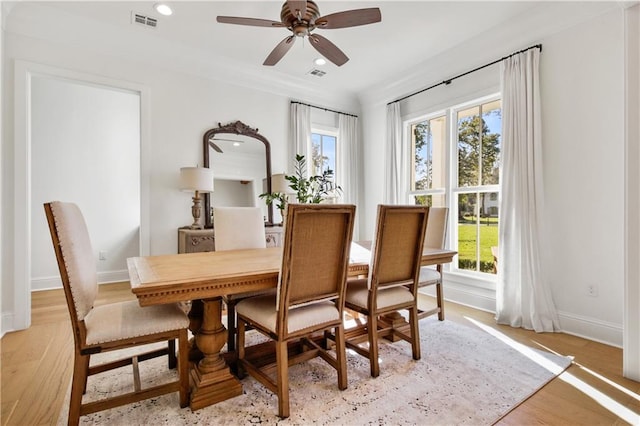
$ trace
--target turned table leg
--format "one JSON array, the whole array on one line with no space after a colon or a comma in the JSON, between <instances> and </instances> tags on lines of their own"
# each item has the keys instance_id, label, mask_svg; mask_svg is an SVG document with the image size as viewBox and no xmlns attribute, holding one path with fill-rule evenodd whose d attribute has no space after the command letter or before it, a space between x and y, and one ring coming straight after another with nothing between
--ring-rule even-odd
<instances>
[{"instance_id":1,"label":"turned table leg","mask_svg":"<svg viewBox=\"0 0 640 426\"><path fill-rule=\"evenodd\" d=\"M202 352L198 349L195 337L201 328L203 320L204 308L203 300L198 299L192 301L189 313L188 312L189 324L189 329L194 337L189 340L189 363L195 363L199 361L203 358Z\"/></svg>"},{"instance_id":2,"label":"turned table leg","mask_svg":"<svg viewBox=\"0 0 640 426\"><path fill-rule=\"evenodd\" d=\"M242 394L242 386L236 377L232 375L230 370L220 352L226 341L227 333L221 319L222 309L222 298L216 298L203 300L203 313L202 324L195 337L197 346L204 356L191 371L191 382L192 386L190 408L195 410Z\"/></svg>"}]
</instances>

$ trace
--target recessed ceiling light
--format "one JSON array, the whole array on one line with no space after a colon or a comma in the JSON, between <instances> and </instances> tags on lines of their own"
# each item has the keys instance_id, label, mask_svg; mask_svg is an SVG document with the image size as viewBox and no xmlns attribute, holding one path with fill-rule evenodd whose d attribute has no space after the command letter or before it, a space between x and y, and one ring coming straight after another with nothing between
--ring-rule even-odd
<instances>
[{"instance_id":1,"label":"recessed ceiling light","mask_svg":"<svg viewBox=\"0 0 640 426\"><path fill-rule=\"evenodd\" d=\"M320 66L324 65L326 64L326 60L323 58L317 58L314 60L314 64Z\"/></svg>"},{"instance_id":2,"label":"recessed ceiling light","mask_svg":"<svg viewBox=\"0 0 640 426\"><path fill-rule=\"evenodd\" d=\"M167 4L163 3L158 3L154 5L154 9L159 13L165 16L173 15L172 14L173 12L171 8Z\"/></svg>"}]
</instances>

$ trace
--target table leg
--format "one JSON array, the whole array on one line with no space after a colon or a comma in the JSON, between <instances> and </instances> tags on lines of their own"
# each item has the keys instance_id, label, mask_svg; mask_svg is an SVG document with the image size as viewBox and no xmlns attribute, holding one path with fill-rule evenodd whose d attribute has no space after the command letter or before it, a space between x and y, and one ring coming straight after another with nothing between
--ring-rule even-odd
<instances>
[{"instance_id":1,"label":"table leg","mask_svg":"<svg viewBox=\"0 0 640 426\"><path fill-rule=\"evenodd\" d=\"M204 356L191 371L191 382L192 386L190 406L193 411L204 407L242 394L242 387L237 378L232 375L228 366L219 353L226 341L227 333L221 320L222 308L222 298L217 298L203 300L203 317L202 324L195 337L197 346Z\"/></svg>"},{"instance_id":2,"label":"table leg","mask_svg":"<svg viewBox=\"0 0 640 426\"><path fill-rule=\"evenodd\" d=\"M188 314L189 322L189 329L194 337L191 338L189 342L190 345L189 350L189 361L193 363L200 361L203 357L202 352L198 348L195 337L199 331L202 325L204 312L204 308L203 301L199 299L192 301L190 310Z\"/></svg>"}]
</instances>

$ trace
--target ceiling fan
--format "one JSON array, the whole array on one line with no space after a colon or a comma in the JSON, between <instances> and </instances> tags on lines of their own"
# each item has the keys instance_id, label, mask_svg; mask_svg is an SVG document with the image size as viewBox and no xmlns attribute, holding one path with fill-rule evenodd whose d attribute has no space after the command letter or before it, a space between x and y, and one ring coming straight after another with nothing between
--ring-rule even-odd
<instances>
[{"instance_id":1,"label":"ceiling fan","mask_svg":"<svg viewBox=\"0 0 640 426\"><path fill-rule=\"evenodd\" d=\"M277 64L293 45L296 37L308 37L311 45L321 54L336 65L341 66L350 59L336 46L332 42L320 35L312 33L315 29L338 29L370 24L381 21L381 13L379 8L369 8L344 11L321 16L318 7L314 1L304 1L288 0L282 6L280 17L281 22L263 19L225 16L217 16L217 22L222 23L252 26L271 27L284 27L293 33L288 36L277 45L264 61L263 65L270 66Z\"/></svg>"}]
</instances>

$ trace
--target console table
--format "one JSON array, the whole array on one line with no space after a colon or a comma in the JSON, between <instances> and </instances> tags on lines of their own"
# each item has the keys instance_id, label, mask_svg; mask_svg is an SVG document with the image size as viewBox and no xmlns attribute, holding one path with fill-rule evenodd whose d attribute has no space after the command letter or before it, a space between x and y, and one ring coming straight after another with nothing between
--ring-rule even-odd
<instances>
[{"instance_id":1,"label":"console table","mask_svg":"<svg viewBox=\"0 0 640 426\"><path fill-rule=\"evenodd\" d=\"M188 227L178 228L178 253L194 253L215 251L215 229L192 229ZM281 247L283 235L283 226L266 226L265 231L266 247Z\"/></svg>"}]
</instances>

